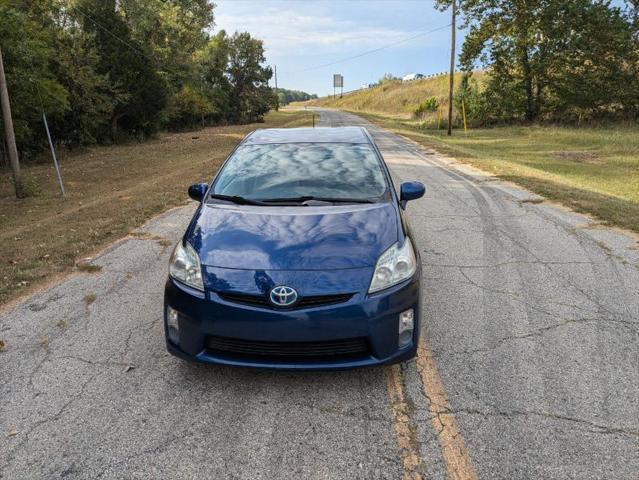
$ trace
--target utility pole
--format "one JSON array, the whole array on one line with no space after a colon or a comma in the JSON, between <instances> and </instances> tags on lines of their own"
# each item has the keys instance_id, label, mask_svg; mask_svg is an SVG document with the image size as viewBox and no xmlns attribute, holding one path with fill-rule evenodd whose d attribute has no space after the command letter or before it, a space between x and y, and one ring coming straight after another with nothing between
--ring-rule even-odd
<instances>
[{"instance_id":1,"label":"utility pole","mask_svg":"<svg viewBox=\"0 0 639 480\"><path fill-rule=\"evenodd\" d=\"M279 100L278 91L277 72L277 68L275 64L274 69L274 77L275 85L276 105L276 111L279 111Z\"/></svg>"},{"instance_id":2,"label":"utility pole","mask_svg":"<svg viewBox=\"0 0 639 480\"><path fill-rule=\"evenodd\" d=\"M16 197L19 198L24 198L22 187L19 161L14 132L9 98L1 51L0 49L0 102L2 109L3 120L9 159L13 175Z\"/></svg>"},{"instance_id":3,"label":"utility pole","mask_svg":"<svg viewBox=\"0 0 639 480\"><path fill-rule=\"evenodd\" d=\"M450 69L449 92L448 128L448 136L452 136L452 127L453 105L454 74L455 72L455 46L456 24L456 6L457 0L452 0L452 11L451 34L451 52Z\"/></svg>"}]
</instances>

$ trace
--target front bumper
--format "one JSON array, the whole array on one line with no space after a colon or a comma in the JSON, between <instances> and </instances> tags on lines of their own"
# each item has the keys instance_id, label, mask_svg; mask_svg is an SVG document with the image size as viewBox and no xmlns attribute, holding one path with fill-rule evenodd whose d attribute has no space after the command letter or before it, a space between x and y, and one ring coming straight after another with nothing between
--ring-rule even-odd
<instances>
[{"instance_id":1,"label":"front bumper","mask_svg":"<svg viewBox=\"0 0 639 480\"><path fill-rule=\"evenodd\" d=\"M401 362L413 358L416 353L421 317L420 272L418 271L411 279L377 294L369 295L358 293L344 303L302 309L282 310L252 306L225 301L213 292L204 293L193 290L169 278L166 284L164 313L167 348L170 353L187 360L215 364L260 368L295 370L318 370L345 369ZM209 338L219 338L250 342L275 342L287 345L306 345L310 342L340 342L352 339L363 339L368 347L366 351L353 355L317 356L301 358L283 358L279 356L230 353L211 349ZM398 345L399 313L412 308L414 312L415 325L412 341L401 349ZM179 343L174 343L168 338L167 317L167 306L179 312Z\"/></svg>"}]
</instances>

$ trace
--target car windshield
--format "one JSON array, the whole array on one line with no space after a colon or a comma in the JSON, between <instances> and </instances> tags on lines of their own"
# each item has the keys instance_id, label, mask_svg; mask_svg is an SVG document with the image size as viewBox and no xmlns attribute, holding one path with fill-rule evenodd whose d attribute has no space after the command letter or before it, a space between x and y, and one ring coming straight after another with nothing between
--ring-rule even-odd
<instances>
[{"instance_id":1,"label":"car windshield","mask_svg":"<svg viewBox=\"0 0 639 480\"><path fill-rule=\"evenodd\" d=\"M367 144L323 143L290 143L286 144L271 144L245 145L238 148L224 166L213 186L213 195L236 197L253 200L265 200L313 198L339 200L376 200L383 196L387 189L387 182L379 159L374 149Z\"/></svg>"}]
</instances>

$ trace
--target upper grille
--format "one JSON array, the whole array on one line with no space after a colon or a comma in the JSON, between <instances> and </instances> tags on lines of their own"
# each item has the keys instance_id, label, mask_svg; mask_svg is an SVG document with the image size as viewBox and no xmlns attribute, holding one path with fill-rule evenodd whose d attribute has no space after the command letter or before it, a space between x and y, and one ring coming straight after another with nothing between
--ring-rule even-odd
<instances>
[{"instance_id":1,"label":"upper grille","mask_svg":"<svg viewBox=\"0 0 639 480\"><path fill-rule=\"evenodd\" d=\"M370 354L367 341L363 338L357 338L327 341L309 342L280 342L243 340L214 336L209 336L206 340L206 347L210 352L237 356L292 360L296 358L309 360L316 359L341 357L339 358L361 357Z\"/></svg>"},{"instance_id":2,"label":"upper grille","mask_svg":"<svg viewBox=\"0 0 639 480\"><path fill-rule=\"evenodd\" d=\"M299 301L288 308L304 308L334 304L345 302L352 298L353 293L341 294L314 296L308 296L300 297ZM265 295L256 295L239 293L225 292L216 292L220 297L226 301L261 307L276 308L269 301Z\"/></svg>"}]
</instances>

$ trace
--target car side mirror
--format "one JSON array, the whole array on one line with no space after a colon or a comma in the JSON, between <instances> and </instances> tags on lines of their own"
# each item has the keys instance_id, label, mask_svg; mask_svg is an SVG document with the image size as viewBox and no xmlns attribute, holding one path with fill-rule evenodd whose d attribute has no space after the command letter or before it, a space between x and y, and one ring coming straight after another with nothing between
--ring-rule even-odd
<instances>
[{"instance_id":1,"label":"car side mirror","mask_svg":"<svg viewBox=\"0 0 639 480\"><path fill-rule=\"evenodd\" d=\"M197 183L189 186L188 190L188 194L191 199L201 202L208 188L208 184L204 183Z\"/></svg>"},{"instance_id":2,"label":"car side mirror","mask_svg":"<svg viewBox=\"0 0 639 480\"><path fill-rule=\"evenodd\" d=\"M408 201L418 199L424 195L425 191L425 186L420 182L413 181L409 182L405 182L400 185L400 205L404 210Z\"/></svg>"}]
</instances>

